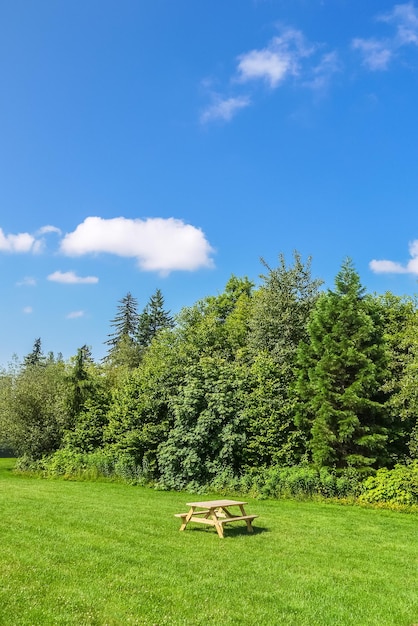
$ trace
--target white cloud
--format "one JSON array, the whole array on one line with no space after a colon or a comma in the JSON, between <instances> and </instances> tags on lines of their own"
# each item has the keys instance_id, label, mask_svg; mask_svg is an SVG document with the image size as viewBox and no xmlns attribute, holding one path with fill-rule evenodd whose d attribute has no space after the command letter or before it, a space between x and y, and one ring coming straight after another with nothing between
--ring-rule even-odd
<instances>
[{"instance_id":1,"label":"white cloud","mask_svg":"<svg viewBox=\"0 0 418 626\"><path fill-rule=\"evenodd\" d=\"M38 230L38 234L44 234L55 233L59 235L61 235L61 233L62 231L58 228L54 226L50 225L47 225L42 227Z\"/></svg>"},{"instance_id":2,"label":"white cloud","mask_svg":"<svg viewBox=\"0 0 418 626\"><path fill-rule=\"evenodd\" d=\"M23 308L23 313L26 314L31 314L33 312L33 308L31 306L27 306Z\"/></svg>"},{"instance_id":3,"label":"white cloud","mask_svg":"<svg viewBox=\"0 0 418 626\"><path fill-rule=\"evenodd\" d=\"M253 49L236 57L236 69L230 81L229 90L231 90L231 85L236 89L240 88L249 90L251 84L264 83L274 90L284 83L287 79L292 78L301 85L318 91L327 87L333 74L341 70L341 64L336 51L324 53L316 64L312 58L318 51L324 49L322 45L309 43L301 31L293 28L281 27L278 35L272 38L265 47ZM207 79L201 83L209 92L213 102L204 111L200 118L201 122L206 122L218 119L230 121L240 109L249 106L253 103L248 94L241 94L234 97L224 97L217 93L213 93L210 88L213 81Z\"/></svg>"},{"instance_id":4,"label":"white cloud","mask_svg":"<svg viewBox=\"0 0 418 626\"><path fill-rule=\"evenodd\" d=\"M372 260L369 265L371 270L376 273L386 273L407 274L418 275L418 240L414 240L409 245L409 252L412 258L408 261L406 265L402 265L401 263L388 260Z\"/></svg>"},{"instance_id":5,"label":"white cloud","mask_svg":"<svg viewBox=\"0 0 418 626\"><path fill-rule=\"evenodd\" d=\"M81 277L76 275L73 271L63 272L57 271L47 276L48 281L63 283L66 284L95 284L99 282L98 278L94 276Z\"/></svg>"},{"instance_id":6,"label":"white cloud","mask_svg":"<svg viewBox=\"0 0 418 626\"><path fill-rule=\"evenodd\" d=\"M355 38L352 43L352 48L359 51L362 55L363 59L363 64L369 69L373 71L380 70L386 70L393 55L392 44L385 40Z\"/></svg>"},{"instance_id":7,"label":"white cloud","mask_svg":"<svg viewBox=\"0 0 418 626\"><path fill-rule=\"evenodd\" d=\"M363 57L363 64L373 71L380 70L386 70L390 62L400 49L409 45L418 45L418 11L413 2L395 5L391 12L378 16L376 20L395 26L395 32L391 37L383 39L370 38L368 39L357 38L352 41L352 48L359 50Z\"/></svg>"},{"instance_id":8,"label":"white cloud","mask_svg":"<svg viewBox=\"0 0 418 626\"><path fill-rule=\"evenodd\" d=\"M326 88L334 74L342 70L342 66L336 51L334 51L323 55L320 61L313 69L311 79L304 82L305 86L309 87L315 90L322 90Z\"/></svg>"},{"instance_id":9,"label":"white cloud","mask_svg":"<svg viewBox=\"0 0 418 626\"><path fill-rule=\"evenodd\" d=\"M240 76L240 80L243 82L254 79L265 79L274 89L290 70L291 66L291 59L267 49L262 50L253 50L246 54L241 55L238 69Z\"/></svg>"},{"instance_id":10,"label":"white cloud","mask_svg":"<svg viewBox=\"0 0 418 626\"><path fill-rule=\"evenodd\" d=\"M6 236L0 227L0 251L12 253L27 253L29 252L36 253L40 252L42 246L42 242L38 240L32 235L28 233L10 234Z\"/></svg>"},{"instance_id":11,"label":"white cloud","mask_svg":"<svg viewBox=\"0 0 418 626\"><path fill-rule=\"evenodd\" d=\"M72 233L66 234L61 243L61 253L70 256L78 256L97 253L108 253L137 259L140 268L147 271L155 271L165 274L175 270L196 270L202 267L213 267L213 262L210 256L213 250L200 229L173 218L167 218L129 219L121 217L110 219L105 219L98 217L87 217Z\"/></svg>"},{"instance_id":12,"label":"white cloud","mask_svg":"<svg viewBox=\"0 0 418 626\"><path fill-rule=\"evenodd\" d=\"M1 227L0 230L0 251L12 253L40 253L44 247L44 242L43 238L37 236L53 232L61 234L60 228L48 225L40 228L35 235L25 232L26 233L10 234L6 235Z\"/></svg>"},{"instance_id":13,"label":"white cloud","mask_svg":"<svg viewBox=\"0 0 418 626\"><path fill-rule=\"evenodd\" d=\"M388 260L372 260L369 265L371 270L376 273L407 273L407 269L399 263Z\"/></svg>"},{"instance_id":14,"label":"white cloud","mask_svg":"<svg viewBox=\"0 0 418 626\"><path fill-rule=\"evenodd\" d=\"M206 109L202 114L200 119L203 124L218 119L226 121L230 121L235 114L240 110L247 107L251 104L250 98L245 96L234 97L222 99L220 96L214 96L214 103L208 107Z\"/></svg>"},{"instance_id":15,"label":"white cloud","mask_svg":"<svg viewBox=\"0 0 418 626\"><path fill-rule=\"evenodd\" d=\"M276 88L288 75L298 75L300 68L300 60L304 57L310 56L313 52L315 48L306 44L304 36L300 31L288 28L284 30L281 35L276 37L271 40L266 48L259 50L255 49L238 57L238 82L245 82L260 79L266 81L272 88Z\"/></svg>"},{"instance_id":16,"label":"white cloud","mask_svg":"<svg viewBox=\"0 0 418 626\"><path fill-rule=\"evenodd\" d=\"M16 282L17 286L36 286L37 282L35 278L31 277L27 276L29 277L24 277L22 281Z\"/></svg>"},{"instance_id":17,"label":"white cloud","mask_svg":"<svg viewBox=\"0 0 418 626\"><path fill-rule=\"evenodd\" d=\"M418 45L418 11L413 2L409 2L407 3L395 5L392 11L379 17L380 21L390 23L395 25L396 29L395 45L402 46L411 44Z\"/></svg>"},{"instance_id":18,"label":"white cloud","mask_svg":"<svg viewBox=\"0 0 418 626\"><path fill-rule=\"evenodd\" d=\"M66 315L66 319L77 319L85 316L85 312L82 310L78 310L80 311L75 311L71 312Z\"/></svg>"}]
</instances>

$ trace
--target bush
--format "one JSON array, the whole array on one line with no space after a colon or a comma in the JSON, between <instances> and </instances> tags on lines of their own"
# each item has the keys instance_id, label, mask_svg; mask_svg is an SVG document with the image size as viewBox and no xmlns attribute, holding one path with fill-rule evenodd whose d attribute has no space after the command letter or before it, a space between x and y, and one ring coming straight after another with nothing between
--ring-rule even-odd
<instances>
[{"instance_id":1,"label":"bush","mask_svg":"<svg viewBox=\"0 0 418 626\"><path fill-rule=\"evenodd\" d=\"M270 468L267 472L267 479L261 491L262 495L268 497L295 497L299 498L304 497L322 496L327 498L353 496L358 492L359 486L359 479L355 471L350 471L340 474L323 467L320 471L310 466L294 466L286 468Z\"/></svg>"},{"instance_id":2,"label":"bush","mask_svg":"<svg viewBox=\"0 0 418 626\"><path fill-rule=\"evenodd\" d=\"M375 476L368 478L363 484L363 488L362 493L359 498L360 501L366 503L386 503L396 505L409 505L418 504L418 462L417 460L407 465L397 465L394 469L390 470L383 468L377 471Z\"/></svg>"},{"instance_id":3,"label":"bush","mask_svg":"<svg viewBox=\"0 0 418 626\"><path fill-rule=\"evenodd\" d=\"M59 450L52 455L36 462L32 462L26 456L19 459L16 467L17 471L41 473L45 477L62 477L68 479L75 479L90 480L101 478L119 479L134 484L147 484L148 478L146 468L138 467L132 458L125 454L113 455L103 451L88 453L79 452L66 448Z\"/></svg>"},{"instance_id":4,"label":"bush","mask_svg":"<svg viewBox=\"0 0 418 626\"><path fill-rule=\"evenodd\" d=\"M308 465L299 465L290 467L273 466L269 468L259 469L253 469L238 478L225 473L210 484L210 488L218 492L230 492L247 494L253 497L270 498L282 498L286 497L299 498L310 498L316 496L331 498L344 498L356 496L360 493L360 478L355 470L349 469L342 473L337 473L324 467L320 471Z\"/></svg>"}]
</instances>

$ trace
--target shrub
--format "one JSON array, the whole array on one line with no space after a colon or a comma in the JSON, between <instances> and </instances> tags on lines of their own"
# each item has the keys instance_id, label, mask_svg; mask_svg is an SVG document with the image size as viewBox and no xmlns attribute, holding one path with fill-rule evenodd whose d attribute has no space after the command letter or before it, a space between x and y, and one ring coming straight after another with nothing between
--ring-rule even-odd
<instances>
[{"instance_id":1,"label":"shrub","mask_svg":"<svg viewBox=\"0 0 418 626\"><path fill-rule=\"evenodd\" d=\"M125 454L113 455L104 451L98 451L90 453L86 453L64 448L37 462L32 462L25 457L20 458L15 469L19 471L40 473L45 477L62 477L68 479L75 479L90 480L100 478L118 479L135 484L146 484L148 480L148 475L145 467L138 466L132 458Z\"/></svg>"},{"instance_id":2,"label":"shrub","mask_svg":"<svg viewBox=\"0 0 418 626\"><path fill-rule=\"evenodd\" d=\"M407 465L397 465L394 469L390 470L383 468L377 471L375 476L369 477L363 484L363 491L359 498L360 502L371 503L385 503L397 505L409 505L418 504L418 462L417 460Z\"/></svg>"},{"instance_id":3,"label":"shrub","mask_svg":"<svg viewBox=\"0 0 418 626\"><path fill-rule=\"evenodd\" d=\"M211 483L210 488L218 492L231 492L247 494L253 497L270 498L290 497L295 498L309 498L317 496L332 498L345 498L357 495L360 491L360 480L356 471L352 469L347 470L343 473L339 473L324 467L320 471L308 465L299 465L290 467L273 466L269 468L259 469L253 469L238 478L224 473Z\"/></svg>"}]
</instances>

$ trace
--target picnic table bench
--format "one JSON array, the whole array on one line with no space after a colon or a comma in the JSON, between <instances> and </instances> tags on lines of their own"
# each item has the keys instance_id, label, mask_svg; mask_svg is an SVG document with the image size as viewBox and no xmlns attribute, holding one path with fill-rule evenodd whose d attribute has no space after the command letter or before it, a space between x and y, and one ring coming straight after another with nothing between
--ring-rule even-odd
<instances>
[{"instance_id":1,"label":"picnic table bench","mask_svg":"<svg viewBox=\"0 0 418 626\"><path fill-rule=\"evenodd\" d=\"M252 522L259 515L249 515L245 512L244 505L248 504L244 502L224 499L225 500L216 500L187 503L190 508L188 512L175 514L174 516L183 520L179 531L184 531L190 522L204 524L215 527L220 538L224 537L223 528L225 524L240 521L246 522L248 532L253 532ZM230 507L238 507L241 514L231 513Z\"/></svg>"}]
</instances>

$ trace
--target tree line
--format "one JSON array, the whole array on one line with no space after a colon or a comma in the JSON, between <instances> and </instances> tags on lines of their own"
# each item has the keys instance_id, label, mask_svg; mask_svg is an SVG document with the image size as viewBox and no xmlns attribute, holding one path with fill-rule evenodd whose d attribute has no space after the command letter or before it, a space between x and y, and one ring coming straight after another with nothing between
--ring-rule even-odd
<instances>
[{"instance_id":1,"label":"tree line","mask_svg":"<svg viewBox=\"0 0 418 626\"><path fill-rule=\"evenodd\" d=\"M40 338L29 355L0 373L0 441L12 448L26 466L74 467L92 457L104 467L129 466L146 478L171 489L196 488L274 467L283 468L305 465L317 470L328 469L340 476L354 471L359 476L371 476L380 468L392 468L418 458L418 311L414 297L367 294L350 258L345 260L338 272L332 289L324 289L322 281L311 276L311 263L295 252L289 265L281 254L276 268L265 263L258 287L246 277L231 276L222 293L204 298L173 317L165 310L163 294L157 290L141 313L131 292L119 301L106 343L108 350L104 360L95 363L88 346L81 346L74 357L65 362L60 355L43 355Z\"/></svg>"}]
</instances>

